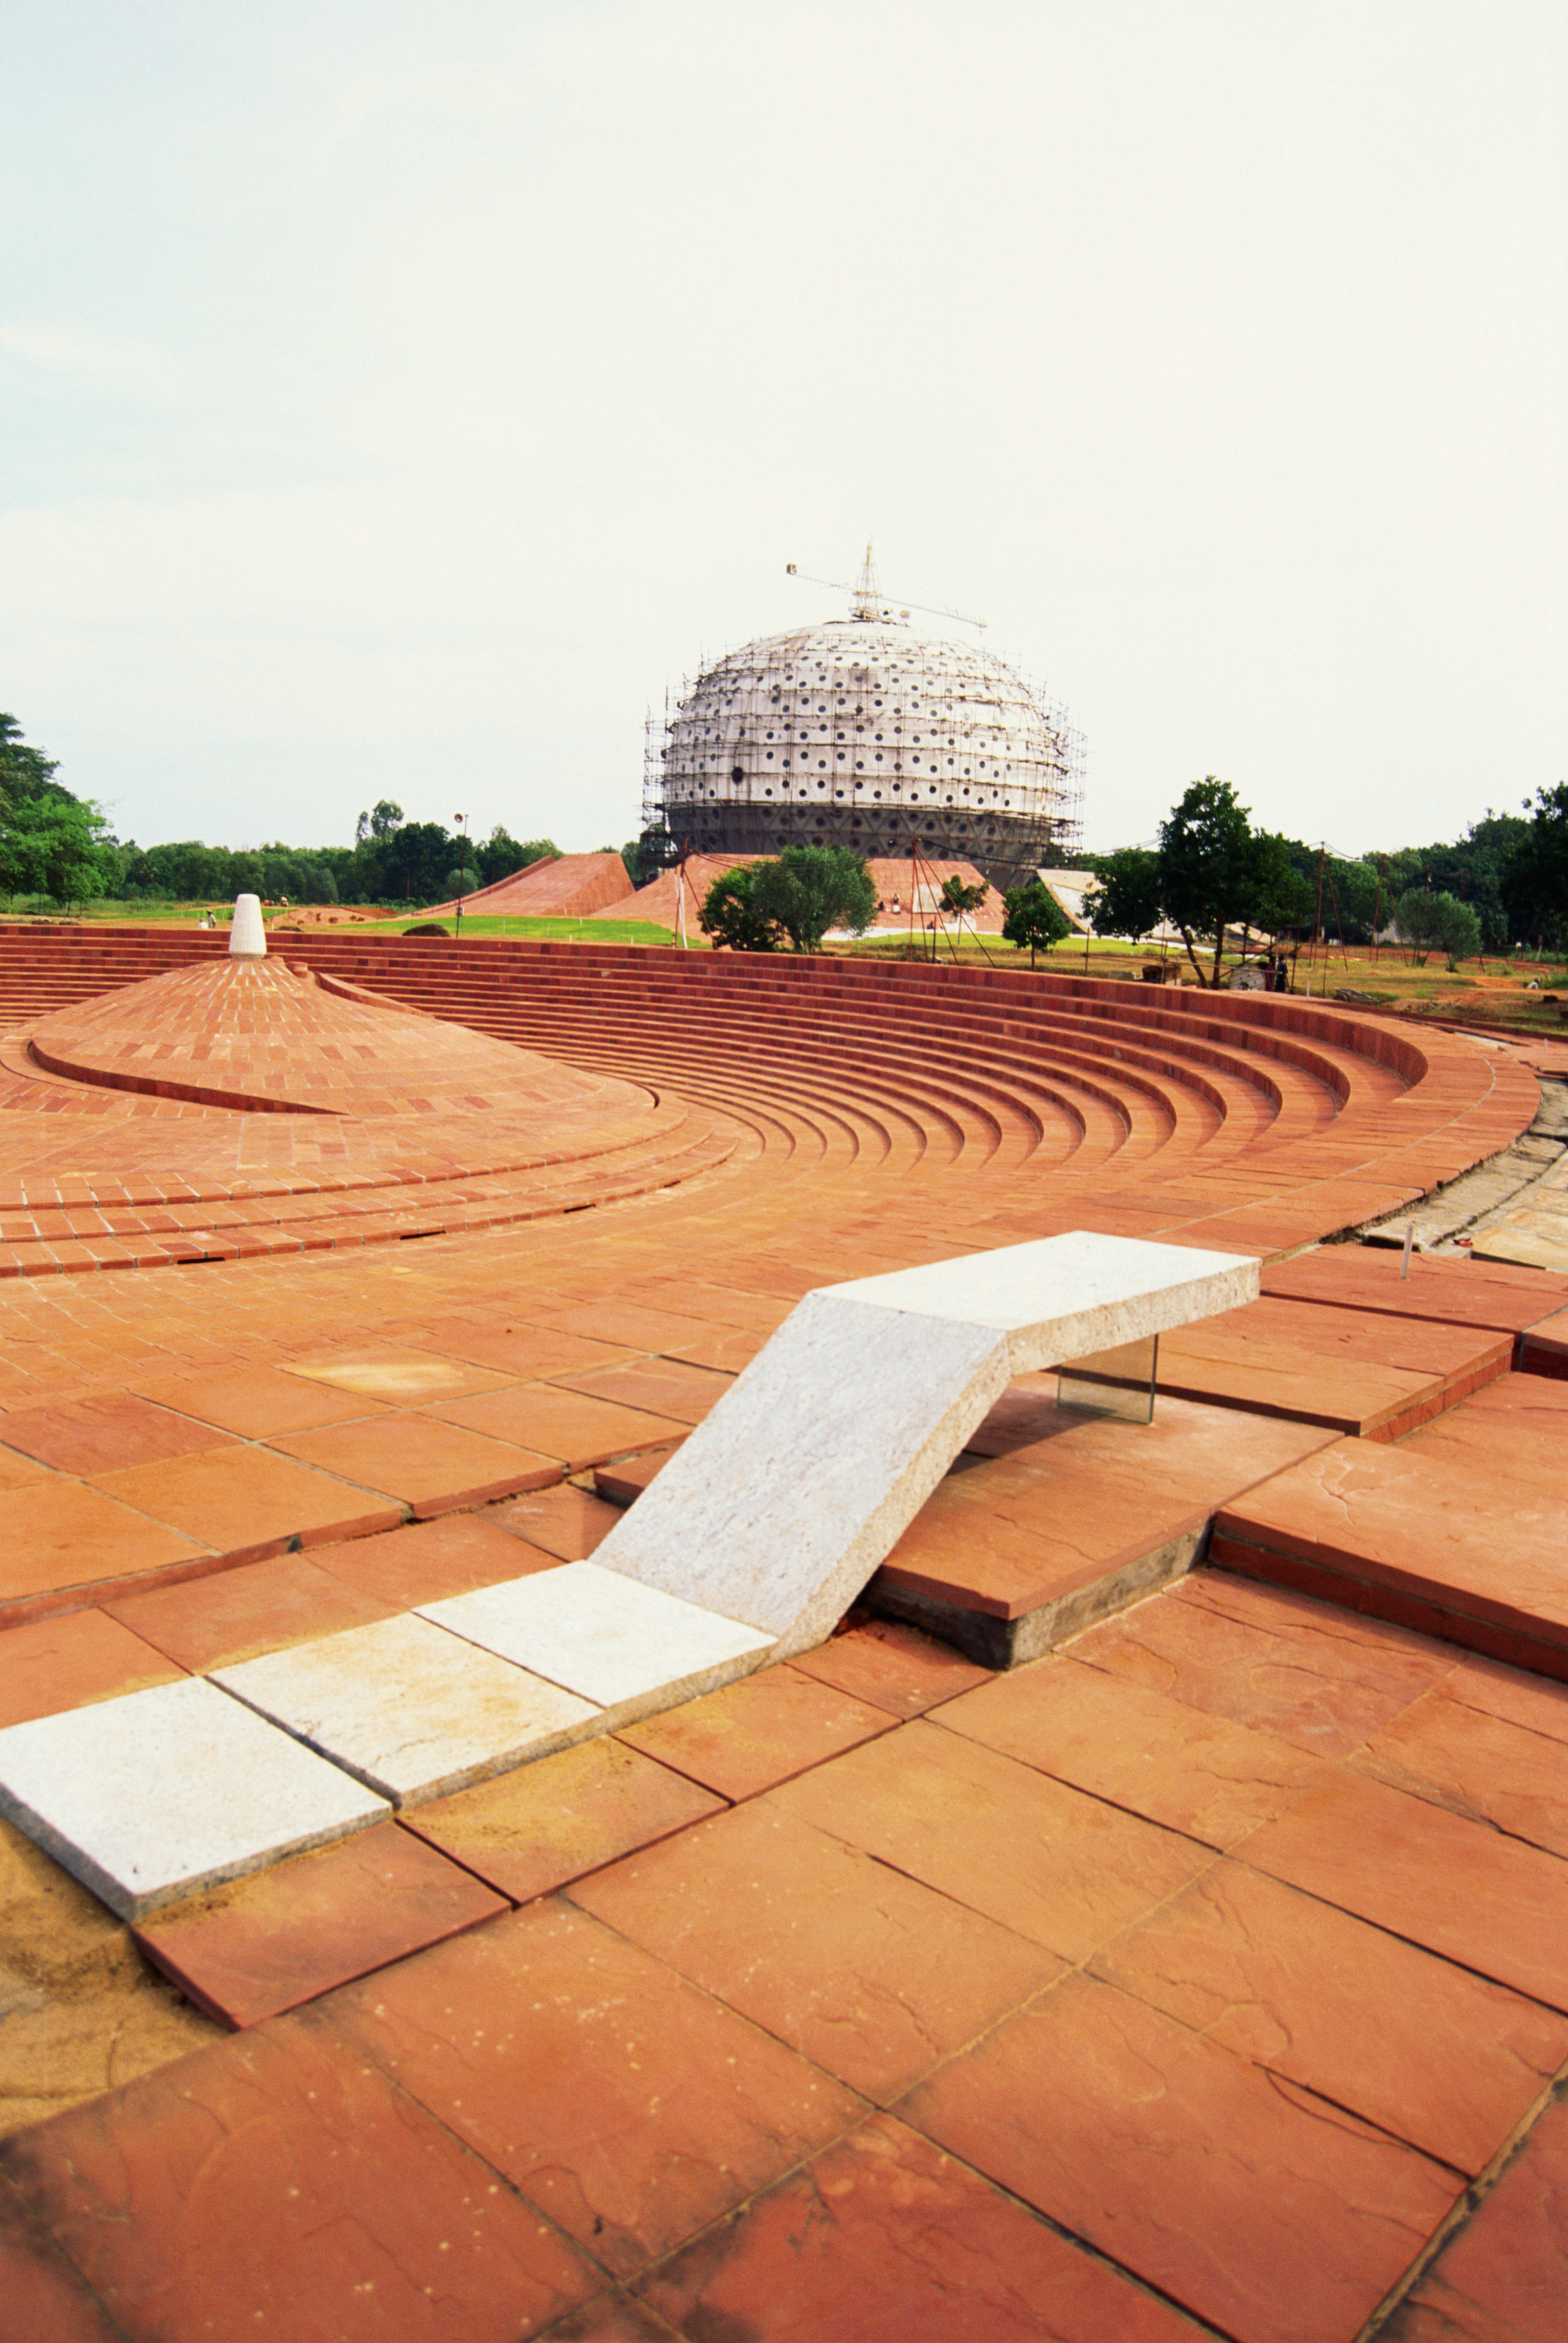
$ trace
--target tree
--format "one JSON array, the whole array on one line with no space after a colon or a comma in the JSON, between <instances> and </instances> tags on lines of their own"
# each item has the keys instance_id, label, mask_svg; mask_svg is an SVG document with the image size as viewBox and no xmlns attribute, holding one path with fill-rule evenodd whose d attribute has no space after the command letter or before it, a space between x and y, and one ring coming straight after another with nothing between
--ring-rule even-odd
<instances>
[{"instance_id":1,"label":"tree","mask_svg":"<svg viewBox=\"0 0 1568 2343\"><path fill-rule=\"evenodd\" d=\"M1136 940L1158 929L1161 915L1159 855L1148 850L1128 847L1099 860L1099 887L1087 896L1085 906L1091 928L1097 936L1125 938Z\"/></svg>"},{"instance_id":2,"label":"tree","mask_svg":"<svg viewBox=\"0 0 1568 2343\"><path fill-rule=\"evenodd\" d=\"M59 762L24 740L20 726L13 715L0 711L0 799L8 809L50 795L74 802L65 787L53 779Z\"/></svg>"},{"instance_id":3,"label":"tree","mask_svg":"<svg viewBox=\"0 0 1568 2343\"><path fill-rule=\"evenodd\" d=\"M652 825L642 831L638 839L622 847L621 855L633 886L638 889L650 883L665 870L673 867L680 859L679 850L671 834L661 825Z\"/></svg>"},{"instance_id":4,"label":"tree","mask_svg":"<svg viewBox=\"0 0 1568 2343\"><path fill-rule=\"evenodd\" d=\"M558 859L560 850L549 838L519 842L501 825L495 826L487 840L473 849L473 860L487 886L544 860Z\"/></svg>"},{"instance_id":5,"label":"tree","mask_svg":"<svg viewBox=\"0 0 1568 2343\"><path fill-rule=\"evenodd\" d=\"M1239 804L1233 786L1211 775L1191 786L1161 827L1158 859L1160 905L1180 930L1188 956L1201 981L1219 985L1226 927L1234 922L1256 923L1275 931L1290 920L1281 917L1301 900L1300 886L1281 837L1251 830L1248 809ZM1212 971L1205 979L1194 949L1195 937L1213 937Z\"/></svg>"},{"instance_id":6,"label":"tree","mask_svg":"<svg viewBox=\"0 0 1568 2343\"><path fill-rule=\"evenodd\" d=\"M1450 970L1453 970L1461 960L1473 956L1481 950L1482 934L1479 918L1473 909L1450 893L1412 887L1400 896L1393 909L1402 937L1417 950L1422 963L1432 949L1442 949Z\"/></svg>"},{"instance_id":7,"label":"tree","mask_svg":"<svg viewBox=\"0 0 1568 2343\"><path fill-rule=\"evenodd\" d=\"M100 849L106 842L96 809L64 795L45 795L0 814L0 887L5 893L46 895L60 904L91 900L105 892L105 872Z\"/></svg>"},{"instance_id":8,"label":"tree","mask_svg":"<svg viewBox=\"0 0 1568 2343\"><path fill-rule=\"evenodd\" d=\"M829 929L838 927L862 934L874 914L877 901L875 884L864 860L847 848L786 847L775 860L753 866L750 899L756 912L785 931L795 952L809 953L818 950Z\"/></svg>"},{"instance_id":9,"label":"tree","mask_svg":"<svg viewBox=\"0 0 1568 2343\"><path fill-rule=\"evenodd\" d=\"M940 900L946 910L961 922L963 917L972 913L982 906L990 889L983 880L977 884L966 884L955 873L943 881L940 890Z\"/></svg>"},{"instance_id":10,"label":"tree","mask_svg":"<svg viewBox=\"0 0 1568 2343\"><path fill-rule=\"evenodd\" d=\"M1559 783L1550 789L1539 789L1533 805L1525 801L1533 820L1514 846L1505 873L1504 890L1513 933L1520 940L1543 940L1560 948L1568 946L1568 783Z\"/></svg>"},{"instance_id":11,"label":"tree","mask_svg":"<svg viewBox=\"0 0 1568 2343\"><path fill-rule=\"evenodd\" d=\"M716 949L763 952L776 949L780 934L775 922L758 909L752 897L758 865L736 867L717 879L709 888L698 915L700 927L710 938Z\"/></svg>"},{"instance_id":12,"label":"tree","mask_svg":"<svg viewBox=\"0 0 1568 2343\"><path fill-rule=\"evenodd\" d=\"M1032 969L1037 950L1049 950L1052 944L1070 933L1070 924L1052 893L1038 879L1005 893L1002 937L1018 949L1030 948Z\"/></svg>"},{"instance_id":13,"label":"tree","mask_svg":"<svg viewBox=\"0 0 1568 2343\"><path fill-rule=\"evenodd\" d=\"M0 891L46 895L60 902L80 901L103 895L108 876L118 877L118 860L100 809L89 801L79 800L54 778L58 762L25 740L15 718L0 712Z\"/></svg>"},{"instance_id":14,"label":"tree","mask_svg":"<svg viewBox=\"0 0 1568 2343\"><path fill-rule=\"evenodd\" d=\"M379 800L368 814L361 811L356 826L356 843L378 842L389 837L404 821L403 809L391 800Z\"/></svg>"}]
</instances>

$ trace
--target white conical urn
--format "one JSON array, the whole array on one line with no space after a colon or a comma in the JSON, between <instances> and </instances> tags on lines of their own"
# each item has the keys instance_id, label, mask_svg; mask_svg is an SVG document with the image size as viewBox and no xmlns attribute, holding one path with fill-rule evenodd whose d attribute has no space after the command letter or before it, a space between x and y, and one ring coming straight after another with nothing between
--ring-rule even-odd
<instances>
[{"instance_id":1,"label":"white conical urn","mask_svg":"<svg viewBox=\"0 0 1568 2343\"><path fill-rule=\"evenodd\" d=\"M236 897L232 922L229 948L230 956L244 959L265 958L266 951L266 932L258 897L253 893L243 893Z\"/></svg>"}]
</instances>

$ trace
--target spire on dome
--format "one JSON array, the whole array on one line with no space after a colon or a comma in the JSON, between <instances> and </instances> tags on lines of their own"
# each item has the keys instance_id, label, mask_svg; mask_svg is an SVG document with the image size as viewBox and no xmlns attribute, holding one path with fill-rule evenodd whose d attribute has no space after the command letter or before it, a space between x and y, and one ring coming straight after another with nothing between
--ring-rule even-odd
<instances>
[{"instance_id":1,"label":"spire on dome","mask_svg":"<svg viewBox=\"0 0 1568 2343\"><path fill-rule=\"evenodd\" d=\"M874 564L872 544L868 540L863 566L856 581L852 595L851 616L858 620L875 620L883 616L880 592Z\"/></svg>"}]
</instances>

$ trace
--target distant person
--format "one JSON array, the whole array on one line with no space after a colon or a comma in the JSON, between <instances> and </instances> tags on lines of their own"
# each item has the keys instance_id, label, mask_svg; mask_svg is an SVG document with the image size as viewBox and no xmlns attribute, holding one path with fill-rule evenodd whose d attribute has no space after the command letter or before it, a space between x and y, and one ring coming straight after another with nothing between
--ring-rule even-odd
<instances>
[{"instance_id":1,"label":"distant person","mask_svg":"<svg viewBox=\"0 0 1568 2343\"><path fill-rule=\"evenodd\" d=\"M1273 973L1273 990L1279 992L1289 992L1289 964L1285 956L1282 954L1275 960Z\"/></svg>"}]
</instances>

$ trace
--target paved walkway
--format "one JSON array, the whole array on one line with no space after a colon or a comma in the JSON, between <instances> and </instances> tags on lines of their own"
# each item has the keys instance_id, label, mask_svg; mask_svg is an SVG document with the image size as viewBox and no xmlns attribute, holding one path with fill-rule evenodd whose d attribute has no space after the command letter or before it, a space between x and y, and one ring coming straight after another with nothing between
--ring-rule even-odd
<instances>
[{"instance_id":1,"label":"paved walkway","mask_svg":"<svg viewBox=\"0 0 1568 2343\"><path fill-rule=\"evenodd\" d=\"M17 1833L0 1830L0 2330L10 2343L118 2338L1172 2338L1562 2343L1568 2231L1568 1698L1560 1454L1562 1278L1336 1247L1265 1268L1265 1302L1170 1358L1152 1427L1066 1417L1037 1377L1008 1392L870 1589L872 1604L942 1624L947 1641L874 1615L783 1665L126 1929ZM9 1279L0 1292L0 1721L242 1660L588 1554L801 1292L821 1282L1049 1232L1053 1182L997 1142L955 1178L789 1150L654 1199L466 1236L145 1272ZM1034 1621L1059 1647L996 1675ZM1181 1210L1171 1169L1136 1210ZM1140 1194L1125 1158L1109 1226ZM1217 1514L1216 1567L1186 1568ZM617 1078L648 1080L646 1037Z\"/></svg>"}]
</instances>

